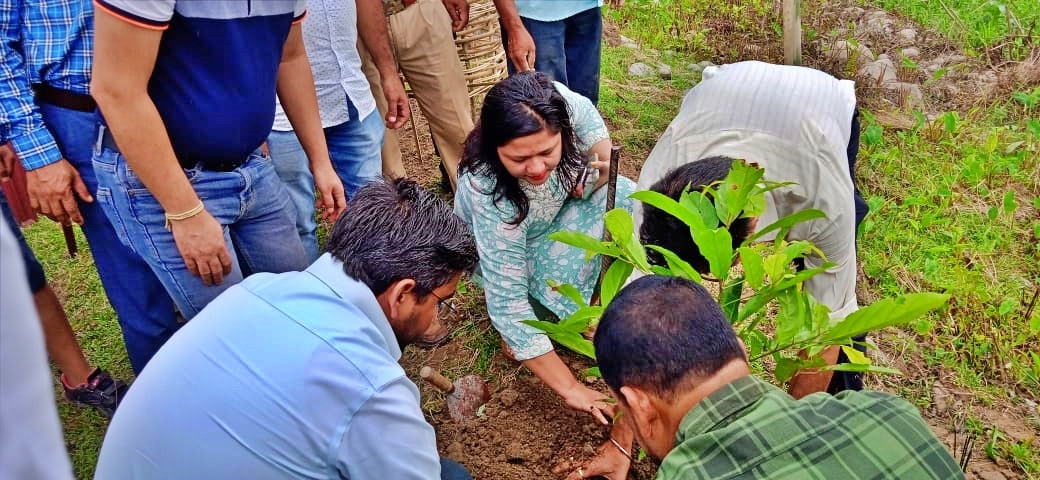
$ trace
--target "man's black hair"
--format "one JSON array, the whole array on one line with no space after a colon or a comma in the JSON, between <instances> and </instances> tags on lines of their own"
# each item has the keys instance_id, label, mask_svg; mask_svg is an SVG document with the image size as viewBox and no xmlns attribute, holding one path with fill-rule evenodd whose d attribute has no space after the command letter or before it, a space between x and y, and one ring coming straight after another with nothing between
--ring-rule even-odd
<instances>
[{"instance_id":1,"label":"man's black hair","mask_svg":"<svg viewBox=\"0 0 1040 480\"><path fill-rule=\"evenodd\" d=\"M603 379L617 393L622 386L637 387L668 398L689 386L689 382L709 377L734 359L745 359L745 353L733 329L716 301L703 286L683 278L654 275L640 278L622 289L605 310L594 337L595 352Z\"/></svg>"},{"instance_id":2,"label":"man's black hair","mask_svg":"<svg viewBox=\"0 0 1040 480\"><path fill-rule=\"evenodd\" d=\"M644 244L661 246L675 253L702 274L709 272L709 264L691 238L689 227L679 219L655 207L644 204L640 238ZM722 180L728 175L735 160L729 157L717 156L703 159L680 166L672 170L650 187L652 191L658 192L678 201L682 193L688 188L692 191L702 192L705 187ZM739 218L732 223L729 229L732 239L732 245L735 250L752 232L752 218ZM661 266L666 264L662 256L656 252L648 250L648 255L650 262Z\"/></svg>"},{"instance_id":3,"label":"man's black hair","mask_svg":"<svg viewBox=\"0 0 1040 480\"><path fill-rule=\"evenodd\" d=\"M367 184L358 191L332 229L326 244L326 250L343 263L343 272L367 285L375 295L382 294L394 281L409 278L416 280L415 293L421 297L449 282L454 275L460 272L471 273L479 260L474 237L462 219L455 215L449 205L411 180L400 178L391 180L380 180Z\"/></svg>"}]
</instances>

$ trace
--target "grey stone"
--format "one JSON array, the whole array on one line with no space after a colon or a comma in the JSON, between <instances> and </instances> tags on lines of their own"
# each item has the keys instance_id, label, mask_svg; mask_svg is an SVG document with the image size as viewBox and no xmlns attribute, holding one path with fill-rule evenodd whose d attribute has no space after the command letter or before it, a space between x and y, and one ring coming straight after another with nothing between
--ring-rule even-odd
<instances>
[{"instance_id":1,"label":"grey stone","mask_svg":"<svg viewBox=\"0 0 1040 480\"><path fill-rule=\"evenodd\" d=\"M705 61L698 62L697 66L698 64L702 69L706 68L710 66L714 66L715 64L710 61L705 60Z\"/></svg>"},{"instance_id":2,"label":"grey stone","mask_svg":"<svg viewBox=\"0 0 1040 480\"><path fill-rule=\"evenodd\" d=\"M908 43L912 43L916 41L917 33L915 29L911 28L904 28L896 33L897 38L903 42Z\"/></svg>"},{"instance_id":3,"label":"grey stone","mask_svg":"<svg viewBox=\"0 0 1040 480\"><path fill-rule=\"evenodd\" d=\"M914 59L919 57L921 53L919 49L915 47L909 47L901 50L901 56L907 58Z\"/></svg>"},{"instance_id":4,"label":"grey stone","mask_svg":"<svg viewBox=\"0 0 1040 480\"><path fill-rule=\"evenodd\" d=\"M637 50L641 47L633 40L622 35L620 38L621 45L624 47Z\"/></svg>"},{"instance_id":5,"label":"grey stone","mask_svg":"<svg viewBox=\"0 0 1040 480\"><path fill-rule=\"evenodd\" d=\"M907 106L915 108L923 106L923 91L919 85L911 83L892 81L894 82L883 83L882 88L888 91L895 92L906 101Z\"/></svg>"},{"instance_id":6,"label":"grey stone","mask_svg":"<svg viewBox=\"0 0 1040 480\"><path fill-rule=\"evenodd\" d=\"M864 9L859 7L847 7L842 12L842 19L853 20L860 18L864 13Z\"/></svg>"},{"instance_id":7,"label":"grey stone","mask_svg":"<svg viewBox=\"0 0 1040 480\"><path fill-rule=\"evenodd\" d=\"M632 76L643 77L652 75L656 71L651 67L641 62L637 62L632 64L628 68L628 74Z\"/></svg>"},{"instance_id":8,"label":"grey stone","mask_svg":"<svg viewBox=\"0 0 1040 480\"><path fill-rule=\"evenodd\" d=\"M897 81L896 74L896 69L893 63L886 55L873 62L870 62L862 66L859 71L859 75L865 77L873 83L878 84L883 84Z\"/></svg>"},{"instance_id":9,"label":"grey stone","mask_svg":"<svg viewBox=\"0 0 1040 480\"><path fill-rule=\"evenodd\" d=\"M892 25L894 24L894 20L885 16L875 16L870 18L861 26L860 31L865 36L886 37L891 35L892 31Z\"/></svg>"},{"instance_id":10,"label":"grey stone","mask_svg":"<svg viewBox=\"0 0 1040 480\"><path fill-rule=\"evenodd\" d=\"M670 66L665 64L660 64L658 67L658 73L660 77L664 80L671 80L672 76L672 70Z\"/></svg>"},{"instance_id":11,"label":"grey stone","mask_svg":"<svg viewBox=\"0 0 1040 480\"><path fill-rule=\"evenodd\" d=\"M688 65L688 69L695 73L700 73L702 72L704 67L701 67L700 65L693 63L692 63Z\"/></svg>"},{"instance_id":12,"label":"grey stone","mask_svg":"<svg viewBox=\"0 0 1040 480\"><path fill-rule=\"evenodd\" d=\"M838 40L833 43L827 51L827 55L829 59L838 63L843 66L848 64L850 60L859 63L873 62L875 59L873 52L865 45L859 42L855 42L857 47L853 48L853 43L846 40Z\"/></svg>"}]
</instances>

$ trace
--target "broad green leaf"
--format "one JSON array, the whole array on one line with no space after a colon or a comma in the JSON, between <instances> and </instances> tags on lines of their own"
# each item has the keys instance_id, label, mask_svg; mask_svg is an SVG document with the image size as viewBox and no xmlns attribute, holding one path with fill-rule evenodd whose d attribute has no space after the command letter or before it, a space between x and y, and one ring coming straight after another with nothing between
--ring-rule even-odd
<instances>
[{"instance_id":1,"label":"broad green leaf","mask_svg":"<svg viewBox=\"0 0 1040 480\"><path fill-rule=\"evenodd\" d=\"M781 252L777 252L769 255L763 259L763 263L764 272L772 283L776 283L782 279L786 272L788 267L788 262L785 254Z\"/></svg>"},{"instance_id":2,"label":"broad green leaf","mask_svg":"<svg viewBox=\"0 0 1040 480\"><path fill-rule=\"evenodd\" d=\"M756 291L761 288L764 282L764 276L765 274L762 257L757 251L749 247L739 247L738 252L741 261L741 265L745 273L745 278L748 284Z\"/></svg>"},{"instance_id":3,"label":"broad green leaf","mask_svg":"<svg viewBox=\"0 0 1040 480\"><path fill-rule=\"evenodd\" d=\"M776 355L776 365L774 369L774 374L778 382L785 382L792 378L798 371L806 367L807 363L805 360Z\"/></svg>"},{"instance_id":4,"label":"broad green leaf","mask_svg":"<svg viewBox=\"0 0 1040 480\"><path fill-rule=\"evenodd\" d=\"M1003 207L1004 213L1010 215L1014 213L1017 208L1017 203L1015 200L1015 192L1012 190L1008 190L1005 195L1003 199Z\"/></svg>"},{"instance_id":5,"label":"broad green leaf","mask_svg":"<svg viewBox=\"0 0 1040 480\"><path fill-rule=\"evenodd\" d=\"M583 377L588 377L603 378L599 367L592 367L587 369L583 373Z\"/></svg>"},{"instance_id":6,"label":"broad green leaf","mask_svg":"<svg viewBox=\"0 0 1040 480\"><path fill-rule=\"evenodd\" d=\"M649 270L649 264L647 259L645 250L640 242L634 231L634 224L630 213L622 208L617 208L606 213L604 219L606 227L611 234L613 240L621 249L625 257L629 259L634 265L639 267L644 271Z\"/></svg>"},{"instance_id":7,"label":"broad green leaf","mask_svg":"<svg viewBox=\"0 0 1040 480\"><path fill-rule=\"evenodd\" d=\"M566 330L562 327L556 323L544 321L536 320L523 320L521 323L527 324L544 332L548 334L553 334L557 333L566 332Z\"/></svg>"},{"instance_id":8,"label":"broad green leaf","mask_svg":"<svg viewBox=\"0 0 1040 480\"><path fill-rule=\"evenodd\" d=\"M708 261L711 273L718 279L725 279L732 264L733 257L732 238L728 230L724 228L719 228L712 230L703 230L696 232L691 227L691 235L700 252Z\"/></svg>"},{"instance_id":9,"label":"broad green leaf","mask_svg":"<svg viewBox=\"0 0 1040 480\"><path fill-rule=\"evenodd\" d=\"M546 281L551 289L558 292L566 298L570 300L579 307L584 307L589 305L579 290L571 284L560 284L551 279Z\"/></svg>"},{"instance_id":10,"label":"broad green leaf","mask_svg":"<svg viewBox=\"0 0 1040 480\"><path fill-rule=\"evenodd\" d=\"M727 226L731 225L734 220L740 216L747 202L748 197L764 173L762 168L749 165L743 161L733 162L731 171L718 187L718 194L716 198L715 206L719 219Z\"/></svg>"},{"instance_id":11,"label":"broad green leaf","mask_svg":"<svg viewBox=\"0 0 1040 480\"><path fill-rule=\"evenodd\" d=\"M1016 299L1008 297L999 306L998 310L998 314L1002 316L1006 315L1015 309L1018 303Z\"/></svg>"},{"instance_id":12,"label":"broad green leaf","mask_svg":"<svg viewBox=\"0 0 1040 480\"><path fill-rule=\"evenodd\" d=\"M759 356L764 349L765 345L765 334L757 330L753 330L742 336L742 338L748 350L748 354L749 358L755 358Z\"/></svg>"},{"instance_id":13,"label":"broad green leaf","mask_svg":"<svg viewBox=\"0 0 1040 480\"><path fill-rule=\"evenodd\" d=\"M892 298L880 300L869 306L861 308L836 324L823 338L823 343L833 344L844 343L850 337L890 326L908 323L926 313L942 306L949 298L950 294L928 293L911 293Z\"/></svg>"},{"instance_id":14,"label":"broad green leaf","mask_svg":"<svg viewBox=\"0 0 1040 480\"><path fill-rule=\"evenodd\" d=\"M794 289L787 289L777 295L778 307L776 316L774 320L776 329L774 338L779 345L786 345L792 343L795 339L807 336L811 320L811 309L807 298L808 294Z\"/></svg>"},{"instance_id":15,"label":"broad green leaf","mask_svg":"<svg viewBox=\"0 0 1040 480\"><path fill-rule=\"evenodd\" d=\"M699 284L703 283L701 275L687 262L678 257L678 255L665 248L654 245L648 245L647 248L651 249L661 254L667 263L668 267L662 271L651 269L654 273L670 276L678 276L695 282Z\"/></svg>"},{"instance_id":16,"label":"broad green leaf","mask_svg":"<svg viewBox=\"0 0 1040 480\"><path fill-rule=\"evenodd\" d=\"M653 265L650 269L650 273L657 275L670 276L676 276L671 269L666 267L657 265ZM648 247L653 247L652 245Z\"/></svg>"},{"instance_id":17,"label":"broad green leaf","mask_svg":"<svg viewBox=\"0 0 1040 480\"><path fill-rule=\"evenodd\" d=\"M581 354L591 359L596 360L594 344L579 333L569 332L561 333L548 333L548 336L554 341L577 353Z\"/></svg>"},{"instance_id":18,"label":"broad green leaf","mask_svg":"<svg viewBox=\"0 0 1040 480\"><path fill-rule=\"evenodd\" d=\"M735 323L738 318L738 314L744 282L744 277L738 277L730 282L721 292L719 300L720 305L726 317L731 324Z\"/></svg>"},{"instance_id":19,"label":"broad green leaf","mask_svg":"<svg viewBox=\"0 0 1040 480\"><path fill-rule=\"evenodd\" d=\"M600 254L612 257L616 257L620 255L620 251L610 243L595 238L581 232L567 231L560 231L549 234L548 238L569 245L586 250L586 261L590 260L594 254Z\"/></svg>"},{"instance_id":20,"label":"broad green leaf","mask_svg":"<svg viewBox=\"0 0 1040 480\"><path fill-rule=\"evenodd\" d=\"M614 261L607 270L604 276L600 287L601 305L609 305L624 283L633 272L633 266L627 262L621 261Z\"/></svg>"},{"instance_id":21,"label":"broad green leaf","mask_svg":"<svg viewBox=\"0 0 1040 480\"><path fill-rule=\"evenodd\" d=\"M756 232L747 239L743 244L749 244L753 242L764 235L776 230L783 228L789 229L796 224L806 221L822 218L826 218L826 214L822 211L817 209L806 209L779 219L773 223Z\"/></svg>"},{"instance_id":22,"label":"broad green leaf","mask_svg":"<svg viewBox=\"0 0 1040 480\"><path fill-rule=\"evenodd\" d=\"M675 200L663 194L653 191L638 191L631 194L629 197L659 209L675 217L687 225L698 224L703 224L703 219L695 213L683 207Z\"/></svg>"},{"instance_id":23,"label":"broad green leaf","mask_svg":"<svg viewBox=\"0 0 1040 480\"><path fill-rule=\"evenodd\" d=\"M850 363L864 365L869 365L873 362L864 354L855 348L847 345L842 345L840 349L844 352Z\"/></svg>"},{"instance_id":24,"label":"broad green leaf","mask_svg":"<svg viewBox=\"0 0 1040 480\"><path fill-rule=\"evenodd\" d=\"M785 255L788 262L795 260L797 258L801 258L812 252L822 256L822 253L810 242L801 240L789 243L784 248Z\"/></svg>"},{"instance_id":25,"label":"broad green leaf","mask_svg":"<svg viewBox=\"0 0 1040 480\"><path fill-rule=\"evenodd\" d=\"M714 228L719 225L719 219L717 215L715 206L710 198L698 191L685 191L680 198L680 206L697 213L701 216L704 225L710 228Z\"/></svg>"},{"instance_id":26,"label":"broad green leaf","mask_svg":"<svg viewBox=\"0 0 1040 480\"><path fill-rule=\"evenodd\" d=\"M586 306L578 308L573 314L563 319L557 324L563 329L567 331L578 332L583 332L601 316L603 311L603 306Z\"/></svg>"}]
</instances>

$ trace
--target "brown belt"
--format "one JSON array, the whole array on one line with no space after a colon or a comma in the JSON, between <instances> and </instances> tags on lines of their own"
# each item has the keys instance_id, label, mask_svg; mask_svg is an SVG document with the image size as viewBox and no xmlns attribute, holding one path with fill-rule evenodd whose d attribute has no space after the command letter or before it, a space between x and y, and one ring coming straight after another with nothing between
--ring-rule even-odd
<instances>
[{"instance_id":1,"label":"brown belt","mask_svg":"<svg viewBox=\"0 0 1040 480\"><path fill-rule=\"evenodd\" d=\"M90 95L77 93L61 89L45 84L34 84L33 87L37 102L45 103L72 110L83 112L94 112L97 106L94 100Z\"/></svg>"}]
</instances>

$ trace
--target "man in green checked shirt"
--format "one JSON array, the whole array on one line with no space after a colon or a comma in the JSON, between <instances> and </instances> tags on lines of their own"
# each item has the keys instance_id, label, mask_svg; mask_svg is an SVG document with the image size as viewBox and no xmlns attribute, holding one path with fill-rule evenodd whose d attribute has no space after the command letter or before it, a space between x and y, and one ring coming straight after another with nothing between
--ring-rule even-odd
<instances>
[{"instance_id":1,"label":"man in green checked shirt","mask_svg":"<svg viewBox=\"0 0 1040 480\"><path fill-rule=\"evenodd\" d=\"M846 391L834 396L819 392L797 401L780 389L750 375L745 351L717 303L701 285L675 277L646 276L627 286L608 306L596 332L594 343L601 373L620 403L623 421L628 421L641 445L651 455L662 460L657 479L735 478L806 479L948 479L965 477L955 461L923 420L916 408L900 397L877 391ZM597 472L583 471L578 474L586 479Z\"/></svg>"}]
</instances>

